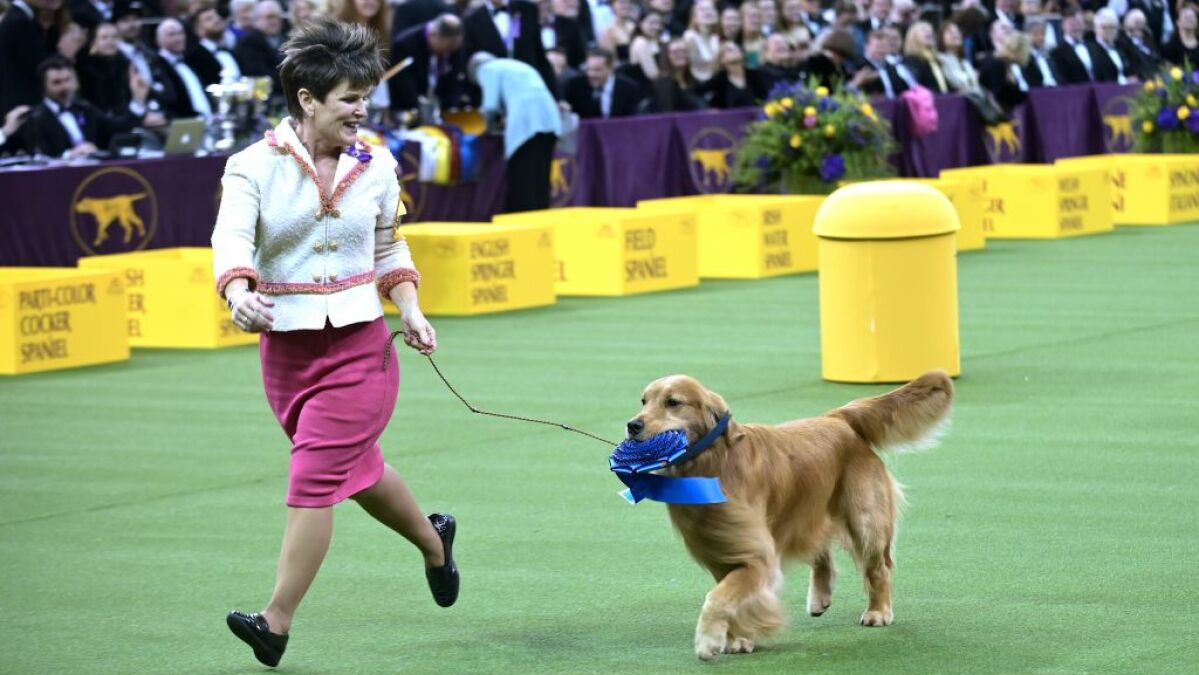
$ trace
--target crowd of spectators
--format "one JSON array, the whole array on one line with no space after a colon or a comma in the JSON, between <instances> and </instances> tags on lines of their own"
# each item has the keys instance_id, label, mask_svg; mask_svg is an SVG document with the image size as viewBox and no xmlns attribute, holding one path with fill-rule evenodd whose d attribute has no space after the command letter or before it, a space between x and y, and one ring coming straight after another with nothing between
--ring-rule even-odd
<instances>
[{"instance_id":1,"label":"crowd of spectators","mask_svg":"<svg viewBox=\"0 0 1199 675\"><path fill-rule=\"evenodd\" d=\"M1199 6L1192 0L969 0L918 4L913 0L408 0L392 3L381 0L0 0L0 142L6 152L34 147L48 154L65 154L125 127L161 125L176 117L212 116L215 103L205 88L231 76L276 78L280 46L293 29L319 13L370 26L385 45L389 79L372 94L372 109L384 125L412 123L435 107L445 110L478 107L481 93L465 72L471 56L479 51L523 62L537 70L553 97L585 119L744 106L763 100L778 82L810 81L876 96L896 97L912 87L985 99L1006 108L1019 104L1032 88L1099 82L1133 83L1154 75L1164 63L1199 67Z\"/></svg>"}]
</instances>

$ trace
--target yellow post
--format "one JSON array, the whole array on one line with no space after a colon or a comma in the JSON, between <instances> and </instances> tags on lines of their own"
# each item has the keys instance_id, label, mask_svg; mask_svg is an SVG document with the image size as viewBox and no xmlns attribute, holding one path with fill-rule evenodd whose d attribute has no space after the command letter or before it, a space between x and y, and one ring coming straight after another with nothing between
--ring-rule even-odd
<instances>
[{"instance_id":1,"label":"yellow post","mask_svg":"<svg viewBox=\"0 0 1199 675\"><path fill-rule=\"evenodd\" d=\"M955 235L960 226L954 206L942 193L928 186L898 180L853 184L833 192L817 213L814 230L819 240L819 271L822 371L825 380L861 383L904 382L937 367L954 376L960 374L960 357L955 246Z\"/></svg>"}]
</instances>

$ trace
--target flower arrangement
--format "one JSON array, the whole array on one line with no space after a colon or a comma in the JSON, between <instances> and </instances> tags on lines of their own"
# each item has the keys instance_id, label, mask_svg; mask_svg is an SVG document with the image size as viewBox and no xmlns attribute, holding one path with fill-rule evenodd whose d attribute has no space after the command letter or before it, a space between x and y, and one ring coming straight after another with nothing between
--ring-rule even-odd
<instances>
[{"instance_id":1,"label":"flower arrangement","mask_svg":"<svg viewBox=\"0 0 1199 675\"><path fill-rule=\"evenodd\" d=\"M1136 152L1149 153L1199 153L1199 69L1189 70L1175 66L1163 72L1156 78L1145 82L1140 93L1131 103L1131 114L1134 133L1134 148Z\"/></svg>"},{"instance_id":2,"label":"flower arrangement","mask_svg":"<svg viewBox=\"0 0 1199 675\"><path fill-rule=\"evenodd\" d=\"M828 194L842 181L891 176L895 173L887 158L897 150L888 122L879 117L869 102L860 95L847 92L830 93L826 87L797 84L781 84L772 90L757 120L748 127L746 136L737 153L733 175L734 183L745 189L757 189L780 182L782 191L795 194L809 193Z\"/></svg>"}]
</instances>

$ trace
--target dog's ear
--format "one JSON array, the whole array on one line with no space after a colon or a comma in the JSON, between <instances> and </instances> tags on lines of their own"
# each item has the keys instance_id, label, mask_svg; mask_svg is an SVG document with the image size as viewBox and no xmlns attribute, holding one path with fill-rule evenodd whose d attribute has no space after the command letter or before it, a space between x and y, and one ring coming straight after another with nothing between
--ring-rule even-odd
<instances>
[{"instance_id":1,"label":"dog's ear","mask_svg":"<svg viewBox=\"0 0 1199 675\"><path fill-rule=\"evenodd\" d=\"M713 429L725 415L729 413L729 409L727 404L721 396L711 391L705 391L703 399L703 411L708 429ZM726 428L725 435L729 434L729 429Z\"/></svg>"}]
</instances>

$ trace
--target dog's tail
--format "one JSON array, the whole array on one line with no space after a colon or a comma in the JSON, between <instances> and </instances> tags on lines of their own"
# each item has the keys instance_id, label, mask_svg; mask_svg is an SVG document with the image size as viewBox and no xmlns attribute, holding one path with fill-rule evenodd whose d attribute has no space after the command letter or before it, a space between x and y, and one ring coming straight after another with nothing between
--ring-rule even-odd
<instances>
[{"instance_id":1,"label":"dog's tail","mask_svg":"<svg viewBox=\"0 0 1199 675\"><path fill-rule=\"evenodd\" d=\"M955 387L948 374L941 370L933 370L898 389L883 395L858 400L831 412L829 416L841 418L862 438L878 451L898 451L926 449L935 446L941 433L947 424Z\"/></svg>"}]
</instances>

